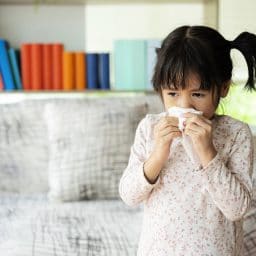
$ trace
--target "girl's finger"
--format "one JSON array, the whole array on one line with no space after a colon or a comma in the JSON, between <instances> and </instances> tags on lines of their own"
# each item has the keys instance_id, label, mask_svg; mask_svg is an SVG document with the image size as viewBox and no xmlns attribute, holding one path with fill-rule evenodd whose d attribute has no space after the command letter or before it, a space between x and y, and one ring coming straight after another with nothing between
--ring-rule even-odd
<instances>
[{"instance_id":1,"label":"girl's finger","mask_svg":"<svg viewBox=\"0 0 256 256\"><path fill-rule=\"evenodd\" d=\"M200 135L199 134L199 132L198 131L187 128L186 130L185 128L184 134L189 136L192 137Z\"/></svg>"},{"instance_id":2,"label":"girl's finger","mask_svg":"<svg viewBox=\"0 0 256 256\"><path fill-rule=\"evenodd\" d=\"M161 126L162 125L164 126L171 125L178 126L179 121L177 117L165 116L166 117L162 117L159 122Z\"/></svg>"},{"instance_id":3,"label":"girl's finger","mask_svg":"<svg viewBox=\"0 0 256 256\"><path fill-rule=\"evenodd\" d=\"M185 131L188 130L188 129L198 133L204 132L206 129L203 127L195 123L191 123L193 122L186 124L185 129Z\"/></svg>"},{"instance_id":4,"label":"girl's finger","mask_svg":"<svg viewBox=\"0 0 256 256\"><path fill-rule=\"evenodd\" d=\"M194 116L189 118L188 118L185 123L187 124L185 125L191 124L189 123L194 123L198 125L199 126L203 127L208 130L211 126L211 121L201 117L197 115Z\"/></svg>"},{"instance_id":5,"label":"girl's finger","mask_svg":"<svg viewBox=\"0 0 256 256\"><path fill-rule=\"evenodd\" d=\"M212 121L206 118L202 115L200 115L192 113L185 113L181 115L183 116L182 117L188 118L189 119L195 117L193 118L198 118L209 124L212 124Z\"/></svg>"},{"instance_id":6,"label":"girl's finger","mask_svg":"<svg viewBox=\"0 0 256 256\"><path fill-rule=\"evenodd\" d=\"M169 141L175 138L183 136L181 135L183 134L179 131L180 132L174 132L170 133L163 138L167 141Z\"/></svg>"},{"instance_id":7,"label":"girl's finger","mask_svg":"<svg viewBox=\"0 0 256 256\"><path fill-rule=\"evenodd\" d=\"M165 136L169 134L170 133L175 132L179 132L181 131L177 128L173 127L169 127L163 130L159 131L159 136Z\"/></svg>"}]
</instances>

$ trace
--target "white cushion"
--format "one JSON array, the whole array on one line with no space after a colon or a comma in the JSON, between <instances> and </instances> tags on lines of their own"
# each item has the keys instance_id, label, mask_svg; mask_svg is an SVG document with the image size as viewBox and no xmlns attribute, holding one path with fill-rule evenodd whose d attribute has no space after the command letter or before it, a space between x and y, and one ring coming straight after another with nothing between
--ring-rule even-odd
<instances>
[{"instance_id":1,"label":"white cushion","mask_svg":"<svg viewBox=\"0 0 256 256\"><path fill-rule=\"evenodd\" d=\"M31 101L17 103L0 105L0 190L1 192L5 191L23 193L47 192L48 188L48 179L46 170L48 165L48 146L46 143L47 135L46 126L43 119L42 112L43 106L42 102Z\"/></svg>"},{"instance_id":2,"label":"white cushion","mask_svg":"<svg viewBox=\"0 0 256 256\"><path fill-rule=\"evenodd\" d=\"M130 152L130 148L134 139L135 130L139 121L144 117L147 112L147 107L146 103L133 100L123 100L120 98L109 98L90 101L84 101L57 103L50 103L46 106L45 113L45 118L47 122L49 138L49 188L50 186L49 197L51 200L64 201L87 199L103 199L118 198L118 183L123 171L127 164Z\"/></svg>"}]
</instances>

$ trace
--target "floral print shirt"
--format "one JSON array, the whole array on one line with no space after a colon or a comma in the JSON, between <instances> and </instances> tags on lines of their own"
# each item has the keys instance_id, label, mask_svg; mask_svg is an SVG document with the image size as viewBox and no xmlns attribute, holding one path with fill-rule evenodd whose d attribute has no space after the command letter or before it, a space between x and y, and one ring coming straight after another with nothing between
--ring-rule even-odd
<instances>
[{"instance_id":1,"label":"floral print shirt","mask_svg":"<svg viewBox=\"0 0 256 256\"><path fill-rule=\"evenodd\" d=\"M252 180L253 144L251 132L247 124L227 116L215 115L212 121L213 129L213 143L218 153L206 167L199 169L195 167L187 155L181 142L175 142L171 149L169 157L157 180L154 184L149 183L144 174L143 165L148 158L153 149L154 144L153 131L155 125L164 114L149 114L139 123L131 150L129 162L120 180L119 189L120 196L125 203L131 206L143 203L144 207L144 215L137 256L243 256L243 217L249 209L252 196Z\"/></svg>"}]
</instances>

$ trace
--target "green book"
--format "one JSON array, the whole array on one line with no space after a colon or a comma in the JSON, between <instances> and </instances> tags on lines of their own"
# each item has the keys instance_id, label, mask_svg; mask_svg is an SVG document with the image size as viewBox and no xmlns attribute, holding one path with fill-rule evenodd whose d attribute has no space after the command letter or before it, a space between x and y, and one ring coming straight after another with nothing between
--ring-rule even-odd
<instances>
[{"instance_id":1,"label":"green book","mask_svg":"<svg viewBox=\"0 0 256 256\"><path fill-rule=\"evenodd\" d=\"M119 90L145 90L147 83L147 40L116 40L114 43L114 56L115 78L115 84L114 89Z\"/></svg>"}]
</instances>

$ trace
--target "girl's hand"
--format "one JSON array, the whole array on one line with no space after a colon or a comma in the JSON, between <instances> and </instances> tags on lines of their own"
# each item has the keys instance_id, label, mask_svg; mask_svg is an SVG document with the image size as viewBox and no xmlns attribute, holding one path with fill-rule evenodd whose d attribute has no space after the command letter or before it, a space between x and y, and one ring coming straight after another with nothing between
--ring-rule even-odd
<instances>
[{"instance_id":1,"label":"girl's hand","mask_svg":"<svg viewBox=\"0 0 256 256\"><path fill-rule=\"evenodd\" d=\"M191 139L193 143L194 148L200 159L202 166L204 167L216 156L217 152L213 144L212 129L212 122L204 117L196 114L190 113L183 114L183 115L186 119L187 117L185 127L184 134L189 136Z\"/></svg>"},{"instance_id":2,"label":"girl's hand","mask_svg":"<svg viewBox=\"0 0 256 256\"><path fill-rule=\"evenodd\" d=\"M154 130L154 137L155 143L153 153L158 159L159 160L164 164L168 158L170 151L170 146L174 138L183 136L182 135L182 134L178 127L178 118L174 117L166 116L161 118L159 122L155 125Z\"/></svg>"}]
</instances>

